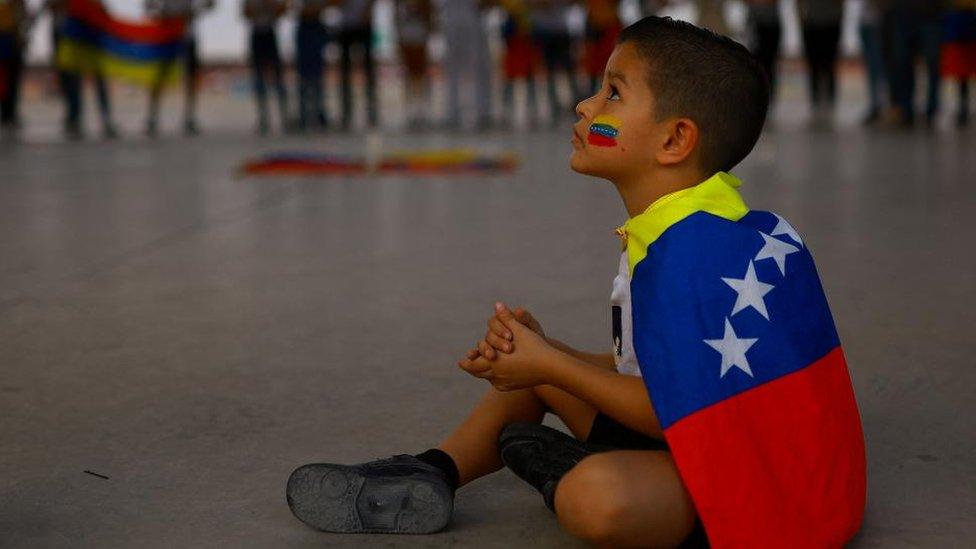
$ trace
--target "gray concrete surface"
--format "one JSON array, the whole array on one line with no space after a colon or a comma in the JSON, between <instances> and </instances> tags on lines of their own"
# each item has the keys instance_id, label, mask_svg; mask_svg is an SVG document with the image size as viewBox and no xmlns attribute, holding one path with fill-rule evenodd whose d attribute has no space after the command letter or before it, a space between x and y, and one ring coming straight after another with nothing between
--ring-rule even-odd
<instances>
[{"instance_id":1,"label":"gray concrete surface","mask_svg":"<svg viewBox=\"0 0 976 549\"><path fill-rule=\"evenodd\" d=\"M576 547L535 494L506 470L476 482L458 493L456 516L448 532L423 537L339 536L312 532L292 518L283 501L283 483L294 466L313 460L355 462L426 449L446 434L487 387L456 369L456 358L480 336L494 299L530 307L554 336L591 351L609 348L608 300L618 246L612 231L626 215L611 185L569 172L567 131L504 135L387 137L387 146L442 146L455 143L521 150L527 163L511 177L239 180L231 170L244 156L274 148L309 146L344 152L361 149L362 136L262 140L222 132L190 140L0 144L0 547L297 547L354 546ZM976 444L974 440L976 260L970 240L976 232L976 133L869 133L848 125L833 134L784 124L773 128L738 172L751 206L778 211L794 221L815 254L842 335L862 411L869 453L869 507L858 547L964 547L976 540Z\"/></svg>"}]
</instances>

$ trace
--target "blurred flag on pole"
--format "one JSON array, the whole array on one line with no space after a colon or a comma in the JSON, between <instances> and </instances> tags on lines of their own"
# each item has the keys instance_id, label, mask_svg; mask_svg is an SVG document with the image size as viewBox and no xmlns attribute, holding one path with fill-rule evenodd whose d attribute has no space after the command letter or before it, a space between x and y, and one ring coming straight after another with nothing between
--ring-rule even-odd
<instances>
[{"instance_id":1,"label":"blurred flag on pole","mask_svg":"<svg viewBox=\"0 0 976 549\"><path fill-rule=\"evenodd\" d=\"M68 11L57 53L58 64L61 69L72 72L98 72L106 76L120 78L144 85L152 85L164 71L166 80L171 81L178 79L182 69L178 60L184 52L185 44L186 20L178 18L138 21L124 21L114 17L97 0L69 0Z\"/></svg>"}]
</instances>

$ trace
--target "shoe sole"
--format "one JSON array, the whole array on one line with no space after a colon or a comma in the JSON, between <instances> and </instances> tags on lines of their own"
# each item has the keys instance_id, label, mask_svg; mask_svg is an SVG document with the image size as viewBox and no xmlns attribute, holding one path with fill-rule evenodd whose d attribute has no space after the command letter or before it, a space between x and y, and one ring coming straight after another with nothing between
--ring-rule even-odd
<instances>
[{"instance_id":1,"label":"shoe sole","mask_svg":"<svg viewBox=\"0 0 976 549\"><path fill-rule=\"evenodd\" d=\"M379 478L366 476L355 466L332 464L309 464L296 469L289 478L286 492L287 502L293 514L304 523L319 530L336 533L373 533L428 534L442 530L448 524L453 508L453 497L447 485L422 474L391 478Z\"/></svg>"}]
</instances>

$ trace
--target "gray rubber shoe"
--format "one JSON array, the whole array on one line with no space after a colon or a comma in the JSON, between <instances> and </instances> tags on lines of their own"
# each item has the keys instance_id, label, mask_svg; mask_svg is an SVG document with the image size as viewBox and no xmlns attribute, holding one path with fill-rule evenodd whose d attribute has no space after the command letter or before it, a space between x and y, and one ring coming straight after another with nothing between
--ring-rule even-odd
<instances>
[{"instance_id":1,"label":"gray rubber shoe","mask_svg":"<svg viewBox=\"0 0 976 549\"><path fill-rule=\"evenodd\" d=\"M375 533L430 534L444 529L450 520L453 509L453 493L441 470L410 455L403 454L380 460L354 465L326 464L309 464L298 468L289 477L286 492L287 502L293 514L304 523L319 530L337 533Z\"/></svg>"}]
</instances>

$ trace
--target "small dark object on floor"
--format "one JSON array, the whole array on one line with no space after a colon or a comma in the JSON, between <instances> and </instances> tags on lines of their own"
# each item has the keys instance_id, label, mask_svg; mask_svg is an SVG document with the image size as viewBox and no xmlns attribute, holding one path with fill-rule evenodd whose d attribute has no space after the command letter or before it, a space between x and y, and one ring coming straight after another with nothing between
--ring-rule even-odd
<instances>
[{"instance_id":1,"label":"small dark object on floor","mask_svg":"<svg viewBox=\"0 0 976 549\"><path fill-rule=\"evenodd\" d=\"M84 470L84 473L101 478L107 480L109 480L110 477L88 470Z\"/></svg>"}]
</instances>

